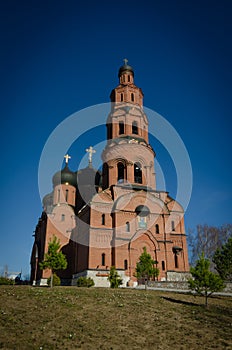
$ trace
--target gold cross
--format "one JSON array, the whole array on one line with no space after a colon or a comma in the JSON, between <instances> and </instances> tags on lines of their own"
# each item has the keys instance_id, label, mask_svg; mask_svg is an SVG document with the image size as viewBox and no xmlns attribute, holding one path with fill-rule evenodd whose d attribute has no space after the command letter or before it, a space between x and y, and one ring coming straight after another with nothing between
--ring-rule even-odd
<instances>
[{"instance_id":1,"label":"gold cross","mask_svg":"<svg viewBox=\"0 0 232 350\"><path fill-rule=\"evenodd\" d=\"M95 151L91 145L90 147L86 149L86 153L87 151L89 153L89 157L88 160L89 158L89 163L92 163L92 156L95 152L96 154L96 149Z\"/></svg>"},{"instance_id":2,"label":"gold cross","mask_svg":"<svg viewBox=\"0 0 232 350\"><path fill-rule=\"evenodd\" d=\"M65 159L66 164L68 164L69 159L71 159L71 155L70 157L67 153L64 157Z\"/></svg>"},{"instance_id":3,"label":"gold cross","mask_svg":"<svg viewBox=\"0 0 232 350\"><path fill-rule=\"evenodd\" d=\"M126 58L122 61L124 61L124 65L127 65L128 61Z\"/></svg>"}]
</instances>

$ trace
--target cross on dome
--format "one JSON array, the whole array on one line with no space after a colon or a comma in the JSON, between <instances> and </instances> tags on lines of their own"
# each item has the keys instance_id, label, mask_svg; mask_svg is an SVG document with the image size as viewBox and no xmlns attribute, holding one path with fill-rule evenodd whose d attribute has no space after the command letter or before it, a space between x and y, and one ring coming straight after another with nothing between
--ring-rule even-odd
<instances>
[{"instance_id":1,"label":"cross on dome","mask_svg":"<svg viewBox=\"0 0 232 350\"><path fill-rule=\"evenodd\" d=\"M125 58L124 60L123 58L124 64L125 65L127 65L128 61L129 60Z\"/></svg>"},{"instance_id":2,"label":"cross on dome","mask_svg":"<svg viewBox=\"0 0 232 350\"><path fill-rule=\"evenodd\" d=\"M70 157L67 153L64 157L65 159L65 163L68 164L69 160L70 158L71 160L71 155Z\"/></svg>"},{"instance_id":3,"label":"cross on dome","mask_svg":"<svg viewBox=\"0 0 232 350\"><path fill-rule=\"evenodd\" d=\"M95 151L91 145L90 147L86 149L86 152L89 153L88 160L89 158L89 164L93 163L92 162L92 156L95 152L96 154L96 149Z\"/></svg>"}]
</instances>

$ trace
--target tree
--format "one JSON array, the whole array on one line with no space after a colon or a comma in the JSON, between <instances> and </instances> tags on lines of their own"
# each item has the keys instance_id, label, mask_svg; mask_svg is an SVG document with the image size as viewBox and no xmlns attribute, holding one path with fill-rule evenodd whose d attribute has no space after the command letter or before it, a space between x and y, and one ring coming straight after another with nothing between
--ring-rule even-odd
<instances>
[{"instance_id":1,"label":"tree","mask_svg":"<svg viewBox=\"0 0 232 350\"><path fill-rule=\"evenodd\" d=\"M222 247L230 237L232 237L232 224L227 224L217 227L213 226L209 226L205 224L206 225L197 225L196 230L188 230L188 240L190 263L193 267L200 256L203 252L206 259L210 259L210 266L213 271L214 265L212 259L214 254L217 249Z\"/></svg>"},{"instance_id":2,"label":"tree","mask_svg":"<svg viewBox=\"0 0 232 350\"><path fill-rule=\"evenodd\" d=\"M207 307L208 303L208 297L210 297L214 292L218 292L224 289L224 285L223 281L220 277L220 276L214 273L209 270L210 265L210 261L204 257L204 256L203 252L200 257L196 263L196 266L190 268L190 271L193 277L188 280L189 288L194 291L199 295L201 295L205 297L205 304Z\"/></svg>"},{"instance_id":3,"label":"tree","mask_svg":"<svg viewBox=\"0 0 232 350\"><path fill-rule=\"evenodd\" d=\"M50 286L53 287L53 275L55 271L63 269L63 270L67 268L67 261L65 255L60 251L59 251L61 246L59 241L56 236L53 236L53 240L49 242L48 248L48 252L45 254L45 258L41 264L40 262L40 268L43 269L51 269L51 277Z\"/></svg>"},{"instance_id":4,"label":"tree","mask_svg":"<svg viewBox=\"0 0 232 350\"><path fill-rule=\"evenodd\" d=\"M213 257L213 261L215 264L215 268L223 280L232 281L232 238L229 238L227 242L220 248L217 249Z\"/></svg>"},{"instance_id":5,"label":"tree","mask_svg":"<svg viewBox=\"0 0 232 350\"><path fill-rule=\"evenodd\" d=\"M153 260L150 254L148 253L147 252L146 247L144 247L143 250L143 252L139 258L139 262L137 262L136 267L136 271L135 275L137 278L138 279L145 279L145 282L152 277L153 278L158 277L159 273L159 269L153 265L157 265L157 262ZM146 287L146 282L145 285Z\"/></svg>"},{"instance_id":6,"label":"tree","mask_svg":"<svg viewBox=\"0 0 232 350\"><path fill-rule=\"evenodd\" d=\"M108 279L110 283L110 287L113 288L118 288L123 283L122 279L119 275L115 267L116 266L111 266L110 271L110 275L109 273Z\"/></svg>"}]
</instances>

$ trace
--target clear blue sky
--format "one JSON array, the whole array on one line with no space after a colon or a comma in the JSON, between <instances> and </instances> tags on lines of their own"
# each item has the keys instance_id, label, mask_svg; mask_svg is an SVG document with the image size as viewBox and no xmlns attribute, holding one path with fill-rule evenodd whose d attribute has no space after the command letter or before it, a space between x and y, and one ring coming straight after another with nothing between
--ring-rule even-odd
<instances>
[{"instance_id":1,"label":"clear blue sky","mask_svg":"<svg viewBox=\"0 0 232 350\"><path fill-rule=\"evenodd\" d=\"M232 4L230 0L213 1L197 0L192 1L178 0L143 1L138 3L134 1L90 1L28 0L17 1L7 0L0 3L1 71L1 200L0 263L0 273L6 263L10 271L18 271L22 268L24 274L28 273L31 248L33 243L32 235L42 209L38 188L38 168L41 152L48 137L55 127L67 117L78 110L96 104L109 102L109 93L118 84L117 72L125 56L134 69L136 85L143 89L145 106L154 110L167 119L179 133L189 153L193 170L193 191L191 201L186 213L186 229L195 227L198 223L218 226L231 221L232 188L231 183L231 146L232 26ZM76 170L79 159L90 140L83 137L83 147L71 155L70 168ZM166 154L155 140L153 146L156 151L158 160L165 170ZM175 181L168 180L167 187L171 195L175 195ZM94 134L90 143L94 143Z\"/></svg>"}]
</instances>

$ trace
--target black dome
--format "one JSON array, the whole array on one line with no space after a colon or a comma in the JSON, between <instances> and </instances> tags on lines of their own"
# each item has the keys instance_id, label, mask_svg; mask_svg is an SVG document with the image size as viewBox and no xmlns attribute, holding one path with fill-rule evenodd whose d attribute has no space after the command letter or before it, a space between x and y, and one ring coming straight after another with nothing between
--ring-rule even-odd
<instances>
[{"instance_id":1,"label":"black dome","mask_svg":"<svg viewBox=\"0 0 232 350\"><path fill-rule=\"evenodd\" d=\"M132 67L130 65L124 64L124 65L120 67L118 74L118 78L119 77L121 76L123 72L127 71L132 73L134 77L134 72Z\"/></svg>"},{"instance_id":2,"label":"black dome","mask_svg":"<svg viewBox=\"0 0 232 350\"><path fill-rule=\"evenodd\" d=\"M78 171L77 176L78 180L78 184L81 186L82 185L98 186L100 185L101 177L101 173L97 170L93 168L91 167L93 166L89 166L85 168Z\"/></svg>"},{"instance_id":3,"label":"black dome","mask_svg":"<svg viewBox=\"0 0 232 350\"><path fill-rule=\"evenodd\" d=\"M68 183L68 184L76 187L77 185L77 176L75 172L73 172L69 169L67 163L65 167L65 168L60 171L57 172L53 177L52 182L53 180L53 185L55 186L60 184L64 184Z\"/></svg>"}]
</instances>

